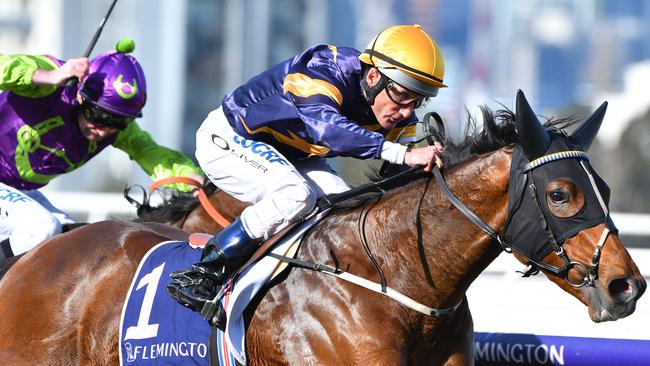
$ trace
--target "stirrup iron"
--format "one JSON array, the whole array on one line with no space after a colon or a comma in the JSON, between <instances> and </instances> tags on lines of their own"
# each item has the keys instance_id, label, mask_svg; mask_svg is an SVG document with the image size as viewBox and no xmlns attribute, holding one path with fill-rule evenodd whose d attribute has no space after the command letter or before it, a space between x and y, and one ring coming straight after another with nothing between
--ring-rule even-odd
<instances>
[{"instance_id":1,"label":"stirrup iron","mask_svg":"<svg viewBox=\"0 0 650 366\"><path fill-rule=\"evenodd\" d=\"M207 321L213 324L213 319L217 312L219 306L219 302L220 302L229 286L229 282L225 282L219 291L213 299L205 302L200 312L203 318Z\"/></svg>"}]
</instances>

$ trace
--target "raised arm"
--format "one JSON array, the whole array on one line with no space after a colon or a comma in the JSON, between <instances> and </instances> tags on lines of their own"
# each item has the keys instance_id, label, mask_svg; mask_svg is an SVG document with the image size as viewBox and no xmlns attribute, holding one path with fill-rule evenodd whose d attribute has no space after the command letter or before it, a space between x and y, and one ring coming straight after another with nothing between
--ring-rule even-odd
<instances>
[{"instance_id":1,"label":"raised arm","mask_svg":"<svg viewBox=\"0 0 650 366\"><path fill-rule=\"evenodd\" d=\"M149 133L140 129L136 122L132 121L127 128L119 133L113 145L115 147L127 153L131 159L135 161L153 180L159 180L165 178L176 176L189 176L202 180L202 170L196 166L190 158L179 152L160 145L155 142ZM174 184L167 187L184 192L190 191L192 187L184 184Z\"/></svg>"}]
</instances>

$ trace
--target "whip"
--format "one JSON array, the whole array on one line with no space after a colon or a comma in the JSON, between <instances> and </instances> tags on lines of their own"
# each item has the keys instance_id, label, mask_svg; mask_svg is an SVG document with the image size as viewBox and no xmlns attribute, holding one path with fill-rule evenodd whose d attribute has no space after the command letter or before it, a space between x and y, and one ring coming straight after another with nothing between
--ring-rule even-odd
<instances>
[{"instance_id":1,"label":"whip","mask_svg":"<svg viewBox=\"0 0 650 366\"><path fill-rule=\"evenodd\" d=\"M116 4L117 0L113 0L106 14L99 24L99 25L92 38L86 50L83 55L85 58L89 57L96 44L99 37L100 36L105 24L111 13ZM76 77L72 77L66 82L66 86L71 86L77 83L78 79Z\"/></svg>"}]
</instances>

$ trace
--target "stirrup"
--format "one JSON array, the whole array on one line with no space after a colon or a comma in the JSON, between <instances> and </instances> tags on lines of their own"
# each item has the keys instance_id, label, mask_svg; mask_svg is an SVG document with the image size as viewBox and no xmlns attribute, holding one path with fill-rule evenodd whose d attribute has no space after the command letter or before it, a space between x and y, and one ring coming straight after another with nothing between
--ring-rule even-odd
<instances>
[{"instance_id":1,"label":"stirrup","mask_svg":"<svg viewBox=\"0 0 650 366\"><path fill-rule=\"evenodd\" d=\"M166 290L170 297L171 297L182 305L196 311L200 311L209 298L209 293L205 292L201 293L203 289L199 286L183 286L177 281L173 281L167 285Z\"/></svg>"},{"instance_id":2,"label":"stirrup","mask_svg":"<svg viewBox=\"0 0 650 366\"><path fill-rule=\"evenodd\" d=\"M225 317L225 311L221 303L221 300L225 294L226 290L230 288L231 282L230 284L231 279L230 275L222 285L220 289L213 299L206 301L200 311L200 313L204 319L208 321L210 324L218 326L219 322L221 316Z\"/></svg>"},{"instance_id":3,"label":"stirrup","mask_svg":"<svg viewBox=\"0 0 650 366\"><path fill-rule=\"evenodd\" d=\"M216 304L206 300L200 313L203 315L205 309L207 314L206 306L210 308L210 316L204 316L204 318L210 325L215 326L222 331L225 332L225 328L227 321L227 315L222 303L219 300Z\"/></svg>"},{"instance_id":4,"label":"stirrup","mask_svg":"<svg viewBox=\"0 0 650 366\"><path fill-rule=\"evenodd\" d=\"M223 284L223 279L227 272L224 267L220 268L216 271L197 265L193 265L191 268L170 273L172 280L167 286L167 291L169 295L181 304L194 310L200 312L206 302L213 298L214 294L219 292Z\"/></svg>"}]
</instances>

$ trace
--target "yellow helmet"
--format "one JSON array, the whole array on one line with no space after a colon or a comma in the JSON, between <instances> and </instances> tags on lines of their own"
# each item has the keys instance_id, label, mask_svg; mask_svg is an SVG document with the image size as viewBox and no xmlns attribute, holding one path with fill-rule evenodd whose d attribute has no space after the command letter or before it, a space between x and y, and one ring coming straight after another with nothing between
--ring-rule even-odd
<instances>
[{"instance_id":1,"label":"yellow helmet","mask_svg":"<svg viewBox=\"0 0 650 366\"><path fill-rule=\"evenodd\" d=\"M432 97L437 95L439 89L447 86L443 84L444 70L444 61L442 53L433 39L423 30L421 26L417 25L403 25L393 26L383 31L373 39L359 57L362 62L377 68L386 76L397 83L423 96Z\"/></svg>"}]
</instances>

